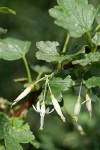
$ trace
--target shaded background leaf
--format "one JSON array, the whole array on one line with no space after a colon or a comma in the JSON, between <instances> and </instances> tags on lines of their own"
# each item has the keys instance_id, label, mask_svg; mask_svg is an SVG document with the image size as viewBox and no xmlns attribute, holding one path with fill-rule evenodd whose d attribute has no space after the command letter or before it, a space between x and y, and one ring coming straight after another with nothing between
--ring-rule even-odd
<instances>
[{"instance_id":1,"label":"shaded background leaf","mask_svg":"<svg viewBox=\"0 0 100 150\"><path fill-rule=\"evenodd\" d=\"M38 73L50 73L52 71L49 67L45 66L34 65L36 66L31 65L31 68Z\"/></svg>"},{"instance_id":2,"label":"shaded background leaf","mask_svg":"<svg viewBox=\"0 0 100 150\"><path fill-rule=\"evenodd\" d=\"M6 59L4 60L9 60L10 61L19 59L23 57L23 55L25 55L28 51L30 47L31 42L18 40L19 39L9 38L4 38L6 39L1 39L0 42L0 54L1 58Z\"/></svg>"},{"instance_id":3,"label":"shaded background leaf","mask_svg":"<svg viewBox=\"0 0 100 150\"><path fill-rule=\"evenodd\" d=\"M96 19L99 26L100 24L100 5L99 5L97 14Z\"/></svg>"}]
</instances>

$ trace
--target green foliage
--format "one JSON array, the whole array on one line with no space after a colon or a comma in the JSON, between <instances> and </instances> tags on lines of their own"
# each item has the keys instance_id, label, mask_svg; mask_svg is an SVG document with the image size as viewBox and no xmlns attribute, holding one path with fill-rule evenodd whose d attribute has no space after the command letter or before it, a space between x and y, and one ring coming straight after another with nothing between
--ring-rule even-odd
<instances>
[{"instance_id":1,"label":"green foliage","mask_svg":"<svg viewBox=\"0 0 100 150\"><path fill-rule=\"evenodd\" d=\"M55 18L55 23L60 26L67 30L67 35L65 41L63 41L64 45L56 40L54 41L42 41L35 43L38 50L36 53L37 62L34 64L30 63L30 58L28 62L26 56L28 52L31 44L32 43L26 40L24 41L17 39L9 37L0 39L0 58L5 60L12 61L17 60L22 58L27 72L27 77L22 77L14 80L17 82L21 83L25 89L14 100L13 104L4 99L0 98L0 108L3 113L0 113L0 141L1 143L0 148L4 149L6 147L7 150L15 150L13 149L23 150L22 144L29 143L33 145L36 149L42 148L43 149L54 149L56 150L65 148L74 149L80 149L81 147L80 142L78 142L79 135L78 132L86 137L84 130L81 125L73 120L74 105L76 107L77 97L81 98L79 103L82 109L81 113L85 112L84 116L88 118L84 108L84 104L88 105L88 108L91 108L91 112L89 112L90 116L92 113L92 107L93 103L100 99L100 44L100 32L98 31L100 27L100 5L97 9L92 5L88 3L88 0L57 0L58 5L48 11L52 17ZM50 115L49 114L47 122L48 130L50 135L46 136L35 131L38 122L37 119L35 121L35 113L32 112L32 120L29 116L29 121L31 121L32 128L33 132L38 133L37 137L41 142L46 140L47 145L43 145L36 141L34 136L30 129L29 125L23 121L22 117L27 117L27 113L32 110L28 108L33 104L33 107L36 112L40 113L40 128L43 128L45 114L53 113L53 109L60 116L63 121L67 120L73 125L69 129L61 123L59 118L56 122L56 118L52 115L52 119L49 119ZM9 9L5 7L0 7L0 12L7 13L15 14L15 11ZM28 95L29 94L27 101L24 105L23 101L19 103L22 99ZM86 118L81 121L81 117L76 116L79 121L84 125L84 120L89 121ZM4 33L5 35L6 30L0 27L0 34ZM16 105L12 108L9 112L9 104ZM88 92L89 102L87 101L86 96ZM64 114L60 107L64 107ZM48 106L55 108L49 110ZM89 124L90 126L94 126L93 122ZM78 38L84 34L85 34L82 38ZM68 92L71 95L68 98ZM49 122L53 119L53 123ZM30 69L36 73L31 72ZM68 129L68 136L66 133ZM58 133L54 135L55 131ZM74 144L77 139L76 145ZM73 98L69 98L73 95ZM50 142L53 143L50 146ZM33 54L32 50L31 57ZM21 77L23 73L21 72ZM37 102L36 107L35 102ZM29 68L29 64L31 64ZM77 133L76 128L78 131Z\"/></svg>"},{"instance_id":2,"label":"green foliage","mask_svg":"<svg viewBox=\"0 0 100 150\"><path fill-rule=\"evenodd\" d=\"M4 114L0 113L0 139L1 141L4 137L3 130L4 124L5 126L8 122L8 120Z\"/></svg>"},{"instance_id":3,"label":"green foliage","mask_svg":"<svg viewBox=\"0 0 100 150\"><path fill-rule=\"evenodd\" d=\"M37 59L42 60L44 60L48 62L59 62L60 63L65 60L69 60L71 57L69 55L65 56L62 55L61 57L59 53L58 54L57 46L59 46L59 43L54 41L53 42L49 41L44 42L42 41L41 41L36 44L38 49L40 50L36 53L36 55Z\"/></svg>"},{"instance_id":4,"label":"green foliage","mask_svg":"<svg viewBox=\"0 0 100 150\"><path fill-rule=\"evenodd\" d=\"M96 32L96 33L92 40L94 44L100 46L100 32Z\"/></svg>"},{"instance_id":5,"label":"green foliage","mask_svg":"<svg viewBox=\"0 0 100 150\"><path fill-rule=\"evenodd\" d=\"M99 4L97 16L96 19L99 26L100 24L100 6Z\"/></svg>"},{"instance_id":6,"label":"green foliage","mask_svg":"<svg viewBox=\"0 0 100 150\"><path fill-rule=\"evenodd\" d=\"M0 39L0 57L6 60L13 61L11 60L16 60L21 58L28 52L31 42L27 41L22 41L17 39L11 38L7 38L3 39Z\"/></svg>"},{"instance_id":7,"label":"green foliage","mask_svg":"<svg viewBox=\"0 0 100 150\"><path fill-rule=\"evenodd\" d=\"M64 79L59 78L55 78L55 77L51 80L50 85L51 87L57 89L57 90L63 92L61 91L66 91L67 90L71 87L75 85L74 81L72 80L70 75L68 76Z\"/></svg>"},{"instance_id":8,"label":"green foliage","mask_svg":"<svg viewBox=\"0 0 100 150\"><path fill-rule=\"evenodd\" d=\"M58 78L54 77L50 80L50 86L52 90L52 92L56 99L60 102L62 101L63 95L62 97L62 92L66 91L71 87L75 85L74 81L72 80L70 75L68 76L64 79L63 79L59 77ZM47 91L46 96L46 104L52 104L51 101L50 97L50 93L51 92ZM44 98L44 91L45 93L44 89L39 97L39 99L41 102Z\"/></svg>"},{"instance_id":9,"label":"green foliage","mask_svg":"<svg viewBox=\"0 0 100 150\"><path fill-rule=\"evenodd\" d=\"M3 13L16 15L16 12L14 10L10 9L7 7L0 7L0 13Z\"/></svg>"},{"instance_id":10,"label":"green foliage","mask_svg":"<svg viewBox=\"0 0 100 150\"><path fill-rule=\"evenodd\" d=\"M47 62L59 62L57 63L67 62L71 61L73 58L80 54L85 53L85 46L79 48L77 52L74 53L72 50L72 54L68 55L67 54L65 55L60 55L60 52L59 54L56 47L59 46L58 42L53 42L49 41L45 42L42 41L37 43L37 47L39 50L36 54L37 59L41 60L45 60Z\"/></svg>"},{"instance_id":11,"label":"green foliage","mask_svg":"<svg viewBox=\"0 0 100 150\"><path fill-rule=\"evenodd\" d=\"M39 42L36 44L38 49L39 49L39 52L36 53L36 57L41 60L46 60L48 62L57 61L59 57L59 53L57 51L57 46L59 46L59 43L54 41L52 42L48 41L46 42L40 41L42 42Z\"/></svg>"},{"instance_id":12,"label":"green foliage","mask_svg":"<svg viewBox=\"0 0 100 150\"><path fill-rule=\"evenodd\" d=\"M90 78L84 82L86 84L87 88L97 87L97 85L100 89L100 77L96 77L94 76Z\"/></svg>"},{"instance_id":13,"label":"green foliage","mask_svg":"<svg viewBox=\"0 0 100 150\"><path fill-rule=\"evenodd\" d=\"M79 37L86 32L90 31L95 17L96 11L94 7L92 5L88 4L88 1L86 0L75 0L77 1L73 0L57 0L58 6L56 6L53 8L49 10L50 15L56 19L55 22L58 25L68 30L71 36L74 37Z\"/></svg>"},{"instance_id":14,"label":"green foliage","mask_svg":"<svg viewBox=\"0 0 100 150\"><path fill-rule=\"evenodd\" d=\"M93 53L85 54L84 58L85 57L86 58L78 60L75 60L71 63L75 64L78 64L84 66L85 66L94 62L98 62L100 59L100 53L99 52L95 52Z\"/></svg>"},{"instance_id":15,"label":"green foliage","mask_svg":"<svg viewBox=\"0 0 100 150\"><path fill-rule=\"evenodd\" d=\"M9 121L5 116L5 115L1 113L0 116L0 125L1 123L0 128L0 140L3 139L4 139L5 145L7 150L15 150L13 149L18 148L18 150L22 150L23 149L21 145L19 144L22 143L28 143L32 141L32 144L33 142L35 146L36 145L37 148L36 141L34 143L35 138L31 131L30 130L29 125L26 123L25 125L24 121L19 119L15 118Z\"/></svg>"}]
</instances>

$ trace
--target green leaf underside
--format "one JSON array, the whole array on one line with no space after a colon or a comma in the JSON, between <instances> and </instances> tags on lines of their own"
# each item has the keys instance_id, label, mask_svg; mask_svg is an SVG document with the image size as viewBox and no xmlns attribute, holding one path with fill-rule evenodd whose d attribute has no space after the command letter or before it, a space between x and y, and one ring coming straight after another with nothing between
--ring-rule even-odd
<instances>
[{"instance_id":1,"label":"green leaf underside","mask_svg":"<svg viewBox=\"0 0 100 150\"><path fill-rule=\"evenodd\" d=\"M16 146L16 149L21 150L23 149L21 145L19 144L22 143L27 143L34 140L35 138L31 131L30 130L29 126L27 125L29 124L24 124L24 123L23 121L18 119L15 119L4 126L3 130L4 134L4 138L5 144L7 150L15 150L15 148Z\"/></svg>"},{"instance_id":2,"label":"green leaf underside","mask_svg":"<svg viewBox=\"0 0 100 150\"><path fill-rule=\"evenodd\" d=\"M3 128L8 122L8 120L3 113L0 113L0 140L4 138L3 132Z\"/></svg>"},{"instance_id":3,"label":"green leaf underside","mask_svg":"<svg viewBox=\"0 0 100 150\"><path fill-rule=\"evenodd\" d=\"M44 42L45 41L39 41L41 42L37 42L36 45L39 50L36 54L37 59L44 60L48 61L46 62L57 61L59 57L59 53L57 52L57 48L55 47L59 46L59 43L54 41L52 42L48 41Z\"/></svg>"},{"instance_id":4,"label":"green leaf underside","mask_svg":"<svg viewBox=\"0 0 100 150\"><path fill-rule=\"evenodd\" d=\"M61 102L63 95L62 97L62 92L65 91L66 91L71 87L74 85L74 81L72 80L70 76L68 76L64 79L62 79L58 77L58 78L53 77L50 81L50 86L53 94L58 101L59 102ZM52 104L50 97L50 93L48 89L46 96L46 104ZM41 102L44 98L43 95L44 97L44 92L43 90L40 96L39 95L39 99Z\"/></svg>"},{"instance_id":5,"label":"green leaf underside","mask_svg":"<svg viewBox=\"0 0 100 150\"><path fill-rule=\"evenodd\" d=\"M11 60L16 60L22 58L23 56L24 55L28 52L31 42L27 41L22 41L17 39L11 38L7 38L3 39L0 39L0 57L6 60L13 61Z\"/></svg>"},{"instance_id":6,"label":"green leaf underside","mask_svg":"<svg viewBox=\"0 0 100 150\"><path fill-rule=\"evenodd\" d=\"M44 60L48 62L53 62L55 61L60 63L70 61L75 57L80 54L83 53L85 53L85 46L80 47L79 51L76 52L76 53L69 55L64 55L66 56L61 55L60 57L60 55L57 51L57 48L55 48L59 45L58 42L54 42L53 40L53 42L49 41L43 42L45 41L41 41L37 43L37 47L39 50L36 54L37 59L42 60Z\"/></svg>"},{"instance_id":7,"label":"green leaf underside","mask_svg":"<svg viewBox=\"0 0 100 150\"><path fill-rule=\"evenodd\" d=\"M72 64L78 64L84 66L85 66L94 62L96 62L100 60L100 53L98 52L93 52L95 53L85 54L85 58L84 59L76 60L72 61Z\"/></svg>"},{"instance_id":8,"label":"green leaf underside","mask_svg":"<svg viewBox=\"0 0 100 150\"><path fill-rule=\"evenodd\" d=\"M56 7L50 9L49 11L50 15L56 19L55 22L58 25L68 30L71 36L74 37L79 37L86 32L91 30L91 26L93 23L95 17L96 11L92 5L88 4L88 1L86 0L57 0L58 6L54 6Z\"/></svg>"},{"instance_id":9,"label":"green leaf underside","mask_svg":"<svg viewBox=\"0 0 100 150\"><path fill-rule=\"evenodd\" d=\"M96 32L95 36L93 37L92 42L96 45L100 46L100 32Z\"/></svg>"},{"instance_id":10,"label":"green leaf underside","mask_svg":"<svg viewBox=\"0 0 100 150\"><path fill-rule=\"evenodd\" d=\"M16 15L16 12L14 10L10 9L7 7L0 7L0 13L3 13Z\"/></svg>"},{"instance_id":11,"label":"green leaf underside","mask_svg":"<svg viewBox=\"0 0 100 150\"><path fill-rule=\"evenodd\" d=\"M85 81L84 82L88 88L90 88L98 86L100 89L100 77L96 77L94 76Z\"/></svg>"}]
</instances>

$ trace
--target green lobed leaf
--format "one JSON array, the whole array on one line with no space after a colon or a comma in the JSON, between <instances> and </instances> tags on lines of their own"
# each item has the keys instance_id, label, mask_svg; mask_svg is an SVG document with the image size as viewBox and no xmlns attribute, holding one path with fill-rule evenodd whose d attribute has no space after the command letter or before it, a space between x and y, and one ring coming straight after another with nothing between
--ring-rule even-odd
<instances>
[{"instance_id":1,"label":"green lobed leaf","mask_svg":"<svg viewBox=\"0 0 100 150\"><path fill-rule=\"evenodd\" d=\"M96 32L95 36L93 37L92 42L96 45L100 46L100 32Z\"/></svg>"},{"instance_id":2,"label":"green lobed leaf","mask_svg":"<svg viewBox=\"0 0 100 150\"><path fill-rule=\"evenodd\" d=\"M96 62L100 60L100 53L99 52L95 52L93 53L85 54L85 58L84 59L76 60L72 61L72 64L78 64L84 66L85 66L94 62Z\"/></svg>"},{"instance_id":3,"label":"green lobed leaf","mask_svg":"<svg viewBox=\"0 0 100 150\"><path fill-rule=\"evenodd\" d=\"M56 7L50 9L49 12L51 16L55 18L55 24L56 24L64 28L65 29L67 29L72 37L76 37L76 38L81 36L86 32L91 30L91 27L93 23L95 17L96 11L94 7L92 5L88 4L88 1L86 0L57 0L58 6L54 6Z\"/></svg>"},{"instance_id":4,"label":"green lobed leaf","mask_svg":"<svg viewBox=\"0 0 100 150\"><path fill-rule=\"evenodd\" d=\"M53 88L61 92L64 91L66 91L67 90L75 84L73 80L72 80L70 75L69 75L64 79L62 79L58 77L58 78L53 77L50 82L50 84L51 90Z\"/></svg>"},{"instance_id":5,"label":"green lobed leaf","mask_svg":"<svg viewBox=\"0 0 100 150\"><path fill-rule=\"evenodd\" d=\"M30 141L35 139L34 135L32 133L30 130L29 125L28 124L24 124L24 121L22 120L14 119L13 122L12 126L13 124L13 128L10 128L11 132L13 133L12 138L13 138L20 143L26 143L30 142Z\"/></svg>"},{"instance_id":6,"label":"green lobed leaf","mask_svg":"<svg viewBox=\"0 0 100 150\"><path fill-rule=\"evenodd\" d=\"M3 130L4 134L4 139L6 150L15 150L15 148L19 150L23 150L22 146L16 141L12 138L11 134L9 129L10 129L9 125L8 123L5 127L4 125L4 132ZM12 132L12 134L13 134L13 133Z\"/></svg>"},{"instance_id":7,"label":"green lobed leaf","mask_svg":"<svg viewBox=\"0 0 100 150\"><path fill-rule=\"evenodd\" d=\"M6 117L3 113L0 113L0 140L4 138L3 129L4 126L8 123L8 119Z\"/></svg>"},{"instance_id":8,"label":"green lobed leaf","mask_svg":"<svg viewBox=\"0 0 100 150\"><path fill-rule=\"evenodd\" d=\"M34 140L35 138L31 131L30 130L29 125L24 123L24 121L22 120L16 119L11 120L6 126L5 125L3 129L4 135L5 145L7 150L14 150L16 146L16 149L21 150L22 150L22 148L20 144L21 143L29 143L29 142Z\"/></svg>"},{"instance_id":9,"label":"green lobed leaf","mask_svg":"<svg viewBox=\"0 0 100 150\"><path fill-rule=\"evenodd\" d=\"M100 89L100 77L96 77L94 76L85 81L84 82L88 88L90 88L98 86Z\"/></svg>"},{"instance_id":10,"label":"green lobed leaf","mask_svg":"<svg viewBox=\"0 0 100 150\"><path fill-rule=\"evenodd\" d=\"M75 51L77 52L69 55L63 55L59 56L61 55L57 52L57 48L55 48L59 45L58 42L54 42L53 40L53 42L49 41L43 42L45 41L41 41L37 43L37 47L39 50L36 54L37 59L42 60L44 60L48 62L53 62L55 61L59 63L65 62L69 62L70 61L75 57L80 54L85 53L85 49L86 45L79 48L78 51ZM42 69L44 69L43 67ZM37 70L37 67L36 68Z\"/></svg>"},{"instance_id":11,"label":"green lobed leaf","mask_svg":"<svg viewBox=\"0 0 100 150\"><path fill-rule=\"evenodd\" d=\"M16 12L14 10L10 9L7 7L0 7L0 13L3 13L16 15Z\"/></svg>"},{"instance_id":12,"label":"green lobed leaf","mask_svg":"<svg viewBox=\"0 0 100 150\"><path fill-rule=\"evenodd\" d=\"M57 61L59 57L59 53L57 51L57 46L59 46L59 43L54 41L52 42L48 41L44 42L45 41L39 41L41 42L37 42L36 45L39 50L36 54L37 59L42 60L44 60L48 62Z\"/></svg>"},{"instance_id":13,"label":"green lobed leaf","mask_svg":"<svg viewBox=\"0 0 100 150\"><path fill-rule=\"evenodd\" d=\"M11 38L6 38L4 39L0 39L0 57L6 60L13 61L11 60L16 60L22 58L24 54L25 55L27 53L31 44L31 42L27 41L22 41L17 39Z\"/></svg>"}]
</instances>

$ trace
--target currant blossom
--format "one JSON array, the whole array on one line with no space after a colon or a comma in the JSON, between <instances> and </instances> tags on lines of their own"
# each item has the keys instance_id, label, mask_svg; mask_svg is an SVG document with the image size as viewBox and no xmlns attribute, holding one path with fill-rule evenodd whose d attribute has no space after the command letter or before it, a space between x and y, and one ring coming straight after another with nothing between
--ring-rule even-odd
<instances>
[{"instance_id":1,"label":"currant blossom","mask_svg":"<svg viewBox=\"0 0 100 150\"><path fill-rule=\"evenodd\" d=\"M51 95L51 100L53 104L56 111L63 121L64 123L65 121L65 117L64 117L62 112L61 109L61 108L57 100L51 92L50 97Z\"/></svg>"},{"instance_id":2,"label":"currant blossom","mask_svg":"<svg viewBox=\"0 0 100 150\"><path fill-rule=\"evenodd\" d=\"M36 107L33 105L32 105L34 110L39 113L40 113L40 130L43 130L44 120L45 114L49 114L53 112L54 110L53 108L50 112L48 107L47 110L45 106L45 101L42 101L41 104L39 100L36 105Z\"/></svg>"}]
</instances>

